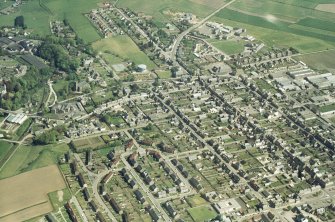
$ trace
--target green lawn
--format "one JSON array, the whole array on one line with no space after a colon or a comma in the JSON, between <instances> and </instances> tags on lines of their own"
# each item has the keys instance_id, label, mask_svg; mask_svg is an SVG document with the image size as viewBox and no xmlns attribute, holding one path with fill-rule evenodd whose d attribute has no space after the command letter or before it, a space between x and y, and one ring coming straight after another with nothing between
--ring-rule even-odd
<instances>
[{"instance_id":1,"label":"green lawn","mask_svg":"<svg viewBox=\"0 0 335 222\"><path fill-rule=\"evenodd\" d=\"M230 40L225 40L219 41L215 40L211 40L210 43L217 48L222 51L229 55L236 54L243 52L244 48L245 41L240 41L239 42Z\"/></svg>"},{"instance_id":2,"label":"green lawn","mask_svg":"<svg viewBox=\"0 0 335 222\"><path fill-rule=\"evenodd\" d=\"M167 79L172 77L172 75L170 71L166 71L162 70L163 71L158 71L156 72L159 78L162 79Z\"/></svg>"},{"instance_id":3,"label":"green lawn","mask_svg":"<svg viewBox=\"0 0 335 222\"><path fill-rule=\"evenodd\" d=\"M321 113L323 113L331 111L335 111L335 104L328 104L330 105L326 105L319 108L321 109L319 109Z\"/></svg>"},{"instance_id":4,"label":"green lawn","mask_svg":"<svg viewBox=\"0 0 335 222\"><path fill-rule=\"evenodd\" d=\"M148 57L145 53L140 50L137 46L129 37L125 36L118 36L114 37L103 39L93 43L93 49L99 53L103 53L102 55L106 61L110 64L112 64L116 62L113 60L109 61L109 57L105 57L106 54L113 54L111 53L118 55L120 59L121 58L127 60L127 59L132 61L136 64L146 64L150 70L151 69L152 69L156 67L156 66Z\"/></svg>"},{"instance_id":5,"label":"green lawn","mask_svg":"<svg viewBox=\"0 0 335 222\"><path fill-rule=\"evenodd\" d=\"M188 211L191 216L195 222L201 222L209 220L214 218L218 215L217 214L214 210L210 205L206 205L208 206L202 206L194 208L192 208L188 209Z\"/></svg>"},{"instance_id":6,"label":"green lawn","mask_svg":"<svg viewBox=\"0 0 335 222\"><path fill-rule=\"evenodd\" d=\"M38 168L54 164L58 162L58 158L68 151L69 147L65 144L57 144L59 145L35 146L20 146L16 151L12 157L0 172L0 179L13 176L18 174L24 172Z\"/></svg>"}]
</instances>

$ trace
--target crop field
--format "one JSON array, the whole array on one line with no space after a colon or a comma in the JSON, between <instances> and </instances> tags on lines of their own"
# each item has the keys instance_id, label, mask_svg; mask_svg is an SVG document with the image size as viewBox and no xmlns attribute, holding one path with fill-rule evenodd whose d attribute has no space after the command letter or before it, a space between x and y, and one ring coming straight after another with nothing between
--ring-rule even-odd
<instances>
[{"instance_id":1,"label":"crop field","mask_svg":"<svg viewBox=\"0 0 335 222\"><path fill-rule=\"evenodd\" d=\"M140 50L137 46L131 39L131 38L124 36L116 36L118 37L113 37L101 40L93 43L93 49L99 53L103 53L102 55L110 65L116 62L114 60L110 61L109 60L110 57L105 57L105 54L114 54L118 55L118 57L123 59L124 60L130 60L134 62L136 64L146 64L150 70L156 67L156 65L149 59L145 53Z\"/></svg>"},{"instance_id":2,"label":"crop field","mask_svg":"<svg viewBox=\"0 0 335 222\"><path fill-rule=\"evenodd\" d=\"M43 167L50 165L56 164L58 162L58 158L68 151L69 149L68 145L64 144L58 144L60 145L37 146L20 146L16 151L11 158L0 172L0 179L9 177L38 168Z\"/></svg>"},{"instance_id":3,"label":"crop field","mask_svg":"<svg viewBox=\"0 0 335 222\"><path fill-rule=\"evenodd\" d=\"M11 143L4 141L0 141L0 162L8 152L13 145Z\"/></svg>"},{"instance_id":4,"label":"crop field","mask_svg":"<svg viewBox=\"0 0 335 222\"><path fill-rule=\"evenodd\" d=\"M31 171L6 179L0 180L0 220L5 222L16 221L23 221L52 211L53 209L48 199L48 193L63 189L66 187L65 183L56 165L45 167Z\"/></svg>"},{"instance_id":5,"label":"crop field","mask_svg":"<svg viewBox=\"0 0 335 222\"><path fill-rule=\"evenodd\" d=\"M326 69L330 69L335 70L334 58L335 56L335 50L330 50L326 51L317 53L309 54L298 56L296 57L297 59L302 61L307 64L316 69L322 70Z\"/></svg>"},{"instance_id":6,"label":"crop field","mask_svg":"<svg viewBox=\"0 0 335 222\"><path fill-rule=\"evenodd\" d=\"M16 16L23 15L28 29L33 29L36 34L42 35L46 35L50 34L49 21L58 19L60 20L67 19L70 23L71 26L75 31L84 41L88 42L92 42L101 38L95 29L84 15L92 9L99 7L96 5L102 0L88 0L90 1L82 0L32 0L30 1L25 1L23 5L20 6L18 11L12 14L4 16L5 15L0 15L0 26L10 26L14 25L14 20Z\"/></svg>"},{"instance_id":7,"label":"crop field","mask_svg":"<svg viewBox=\"0 0 335 222\"><path fill-rule=\"evenodd\" d=\"M142 12L148 15L153 16L155 20L163 22L167 22L169 18L162 13L168 10L179 12L188 12L196 14L197 16L204 17L206 16L216 9L219 5L223 5L225 1L219 0L169 0L159 1L145 0L141 1L135 0L120 0L117 6L131 9L137 12Z\"/></svg>"},{"instance_id":8,"label":"crop field","mask_svg":"<svg viewBox=\"0 0 335 222\"><path fill-rule=\"evenodd\" d=\"M270 46L289 47L293 47L302 52L309 52L328 49L335 47L335 14L321 11L314 9L319 1L302 1L290 0L292 1L280 0L275 1L263 0L258 1L252 0L244 1L238 0L230 6L219 12L214 20L230 25L246 28L248 33Z\"/></svg>"}]
</instances>

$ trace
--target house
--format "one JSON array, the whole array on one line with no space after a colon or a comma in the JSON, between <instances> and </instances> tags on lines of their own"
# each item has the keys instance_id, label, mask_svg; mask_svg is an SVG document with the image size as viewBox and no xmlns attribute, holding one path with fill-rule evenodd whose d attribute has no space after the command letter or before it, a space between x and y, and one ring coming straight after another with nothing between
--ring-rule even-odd
<instances>
[{"instance_id":1,"label":"house","mask_svg":"<svg viewBox=\"0 0 335 222\"><path fill-rule=\"evenodd\" d=\"M196 178L192 177L193 178L189 179L190 184L195 188L198 190L201 190L202 188L201 184L199 182Z\"/></svg>"},{"instance_id":2,"label":"house","mask_svg":"<svg viewBox=\"0 0 335 222\"><path fill-rule=\"evenodd\" d=\"M157 192L159 190L157 186L154 184L150 186L149 185L149 189L154 192Z\"/></svg>"},{"instance_id":3,"label":"house","mask_svg":"<svg viewBox=\"0 0 335 222\"><path fill-rule=\"evenodd\" d=\"M106 221L101 212L99 211L96 215L96 219L100 222L106 222Z\"/></svg>"},{"instance_id":4,"label":"house","mask_svg":"<svg viewBox=\"0 0 335 222\"><path fill-rule=\"evenodd\" d=\"M136 198L141 204L145 203L145 200L143 195L139 190L135 190L134 193Z\"/></svg>"},{"instance_id":5,"label":"house","mask_svg":"<svg viewBox=\"0 0 335 222\"><path fill-rule=\"evenodd\" d=\"M164 204L164 205L169 214L172 218L175 218L177 214L177 213L174 208L173 208L171 203L169 201Z\"/></svg>"},{"instance_id":6,"label":"house","mask_svg":"<svg viewBox=\"0 0 335 222\"><path fill-rule=\"evenodd\" d=\"M94 212L97 212L98 208L97 204L93 201L95 200L91 200L89 203L89 204L91 208Z\"/></svg>"},{"instance_id":7,"label":"house","mask_svg":"<svg viewBox=\"0 0 335 222\"><path fill-rule=\"evenodd\" d=\"M166 191L160 191L158 192L157 193L157 197L160 198L165 198L167 195Z\"/></svg>"},{"instance_id":8,"label":"house","mask_svg":"<svg viewBox=\"0 0 335 222\"><path fill-rule=\"evenodd\" d=\"M112 207L115 212L119 214L121 213L121 209L118 204L113 197L109 197L111 198L108 200L109 203Z\"/></svg>"},{"instance_id":9,"label":"house","mask_svg":"<svg viewBox=\"0 0 335 222\"><path fill-rule=\"evenodd\" d=\"M129 181L129 185L130 185L132 189L136 188L137 184L136 186L136 181L132 179L132 180Z\"/></svg>"},{"instance_id":10,"label":"house","mask_svg":"<svg viewBox=\"0 0 335 222\"><path fill-rule=\"evenodd\" d=\"M79 183L81 187L87 186L86 185L86 183L81 173L79 173L77 177Z\"/></svg>"},{"instance_id":11,"label":"house","mask_svg":"<svg viewBox=\"0 0 335 222\"><path fill-rule=\"evenodd\" d=\"M233 212L240 211L242 208L242 204L240 202L233 198L225 200L221 201L220 201L214 204L214 209L220 214L228 214Z\"/></svg>"},{"instance_id":12,"label":"house","mask_svg":"<svg viewBox=\"0 0 335 222\"><path fill-rule=\"evenodd\" d=\"M149 214L151 217L153 221L159 221L160 217L160 215L150 206L145 209L149 212Z\"/></svg>"},{"instance_id":13,"label":"house","mask_svg":"<svg viewBox=\"0 0 335 222\"><path fill-rule=\"evenodd\" d=\"M84 199L87 201L90 199L90 195L86 186L83 190Z\"/></svg>"}]
</instances>

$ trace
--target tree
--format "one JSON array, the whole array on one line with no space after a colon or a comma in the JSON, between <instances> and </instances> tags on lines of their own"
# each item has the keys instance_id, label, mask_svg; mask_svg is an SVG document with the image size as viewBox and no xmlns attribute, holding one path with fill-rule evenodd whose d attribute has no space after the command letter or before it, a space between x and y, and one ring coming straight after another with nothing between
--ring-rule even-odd
<instances>
[{"instance_id":1,"label":"tree","mask_svg":"<svg viewBox=\"0 0 335 222\"><path fill-rule=\"evenodd\" d=\"M14 21L14 26L17 27L25 28L24 19L24 17L22 16L17 16Z\"/></svg>"}]
</instances>

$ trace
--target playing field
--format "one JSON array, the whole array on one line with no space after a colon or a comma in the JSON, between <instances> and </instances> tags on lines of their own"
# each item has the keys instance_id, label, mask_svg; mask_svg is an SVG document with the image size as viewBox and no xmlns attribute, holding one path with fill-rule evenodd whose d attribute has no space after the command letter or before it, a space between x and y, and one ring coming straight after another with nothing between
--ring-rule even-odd
<instances>
[{"instance_id":1,"label":"playing field","mask_svg":"<svg viewBox=\"0 0 335 222\"><path fill-rule=\"evenodd\" d=\"M191 216L195 222L201 222L210 220L216 217L217 213L209 205L205 205L203 206L197 207L188 209L188 211Z\"/></svg>"},{"instance_id":2,"label":"playing field","mask_svg":"<svg viewBox=\"0 0 335 222\"><path fill-rule=\"evenodd\" d=\"M47 167L41 168L14 176L6 179L0 180L0 221L4 222L19 221L23 221L52 211L53 209L48 199L47 194L54 191L64 189L66 186L57 166L53 165Z\"/></svg>"},{"instance_id":3,"label":"playing field","mask_svg":"<svg viewBox=\"0 0 335 222\"><path fill-rule=\"evenodd\" d=\"M93 43L93 47L96 52L101 54L108 63L112 64L116 62L113 60L108 60L111 58L105 55L113 54L117 55L124 60L129 60L133 62L138 65L139 64L146 64L150 70L151 69L152 69L156 67L156 66L148 57L145 53L140 50L137 46L129 37L125 36L115 36L117 37L113 37L101 40Z\"/></svg>"},{"instance_id":4,"label":"playing field","mask_svg":"<svg viewBox=\"0 0 335 222\"><path fill-rule=\"evenodd\" d=\"M224 40L220 41L214 40L210 40L212 41L209 41L213 46L229 55L240 53L244 51L244 46L245 42L244 41L236 42L238 41Z\"/></svg>"}]
</instances>

